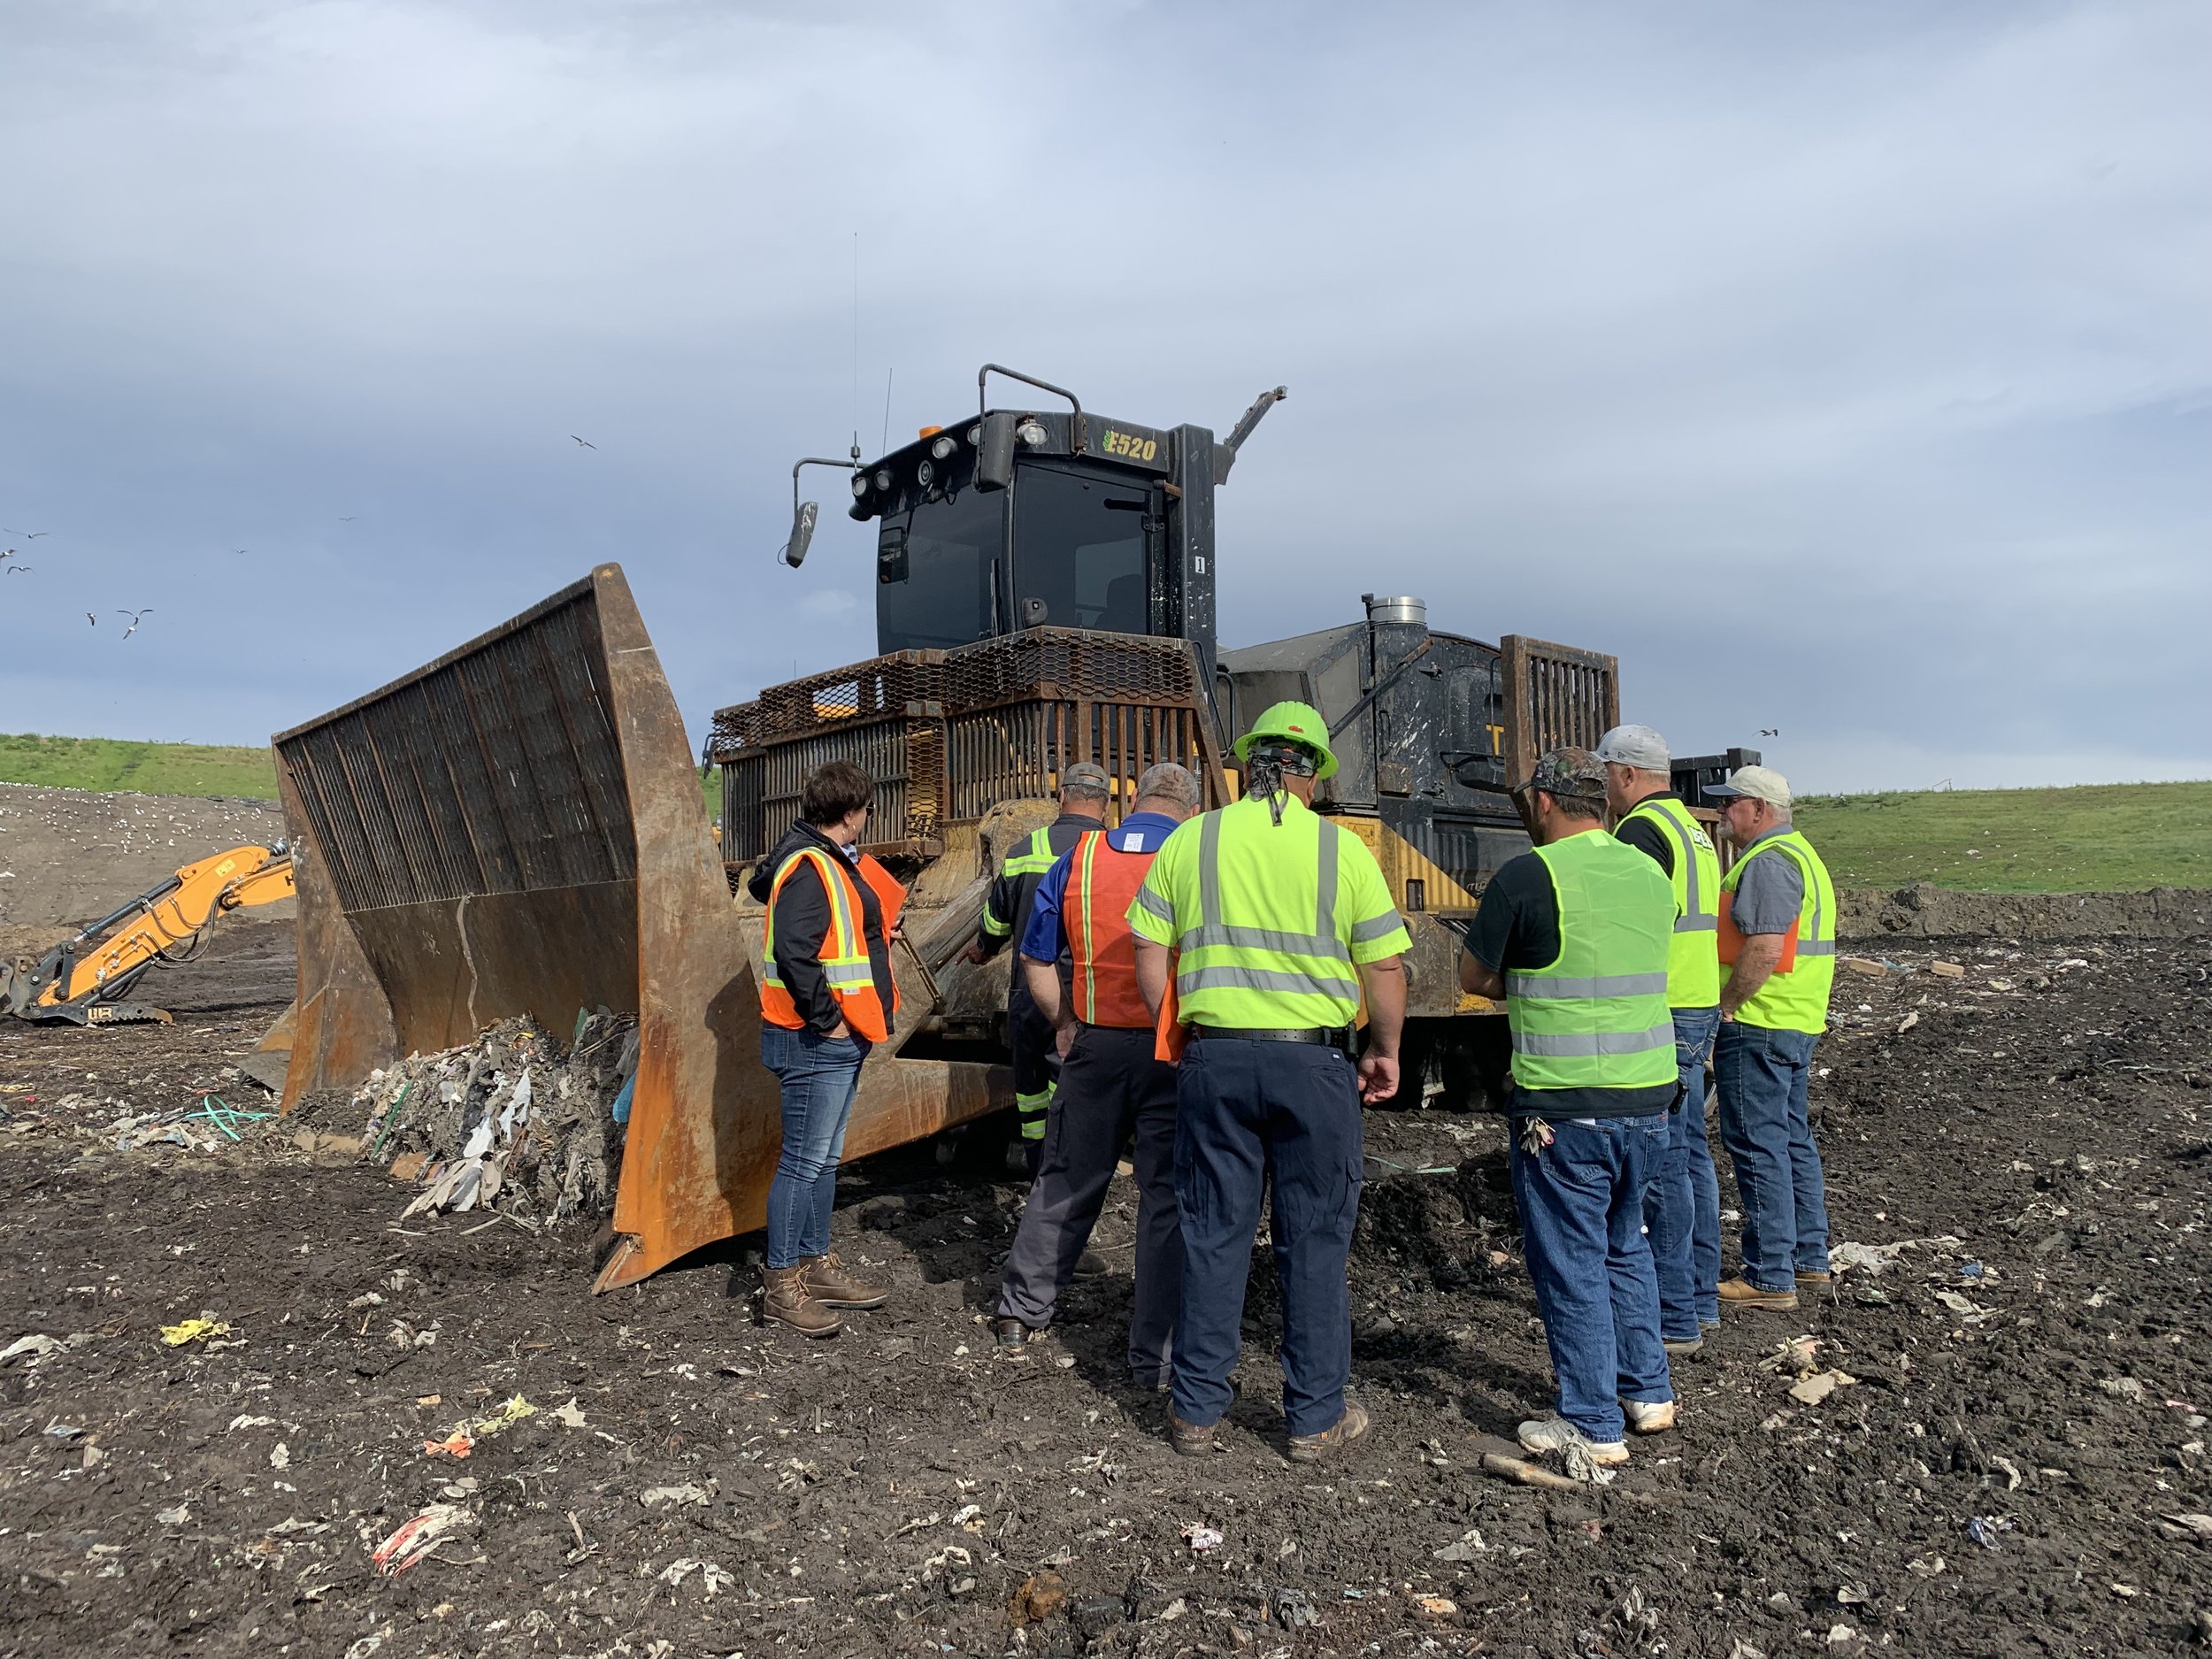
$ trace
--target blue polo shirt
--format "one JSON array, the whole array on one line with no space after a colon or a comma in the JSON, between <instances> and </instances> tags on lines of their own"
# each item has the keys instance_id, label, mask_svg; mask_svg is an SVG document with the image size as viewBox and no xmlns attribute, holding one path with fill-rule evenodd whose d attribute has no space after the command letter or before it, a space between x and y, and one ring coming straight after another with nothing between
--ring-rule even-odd
<instances>
[{"instance_id":1,"label":"blue polo shirt","mask_svg":"<svg viewBox=\"0 0 2212 1659\"><path fill-rule=\"evenodd\" d=\"M1059 962L1064 959L1066 949L1062 908L1073 856L1073 851L1061 856L1041 881L1019 947L1021 955L1039 962ZM1163 813L1142 812L1132 814L1119 826L1105 832L1109 846L1118 852L1156 853L1178 826L1177 821Z\"/></svg>"}]
</instances>

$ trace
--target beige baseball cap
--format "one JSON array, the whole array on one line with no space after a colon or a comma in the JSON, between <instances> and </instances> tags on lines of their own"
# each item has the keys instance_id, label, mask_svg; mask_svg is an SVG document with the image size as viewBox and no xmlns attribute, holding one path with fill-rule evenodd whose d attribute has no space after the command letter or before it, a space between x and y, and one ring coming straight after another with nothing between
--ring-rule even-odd
<instances>
[{"instance_id":1,"label":"beige baseball cap","mask_svg":"<svg viewBox=\"0 0 2212 1659\"><path fill-rule=\"evenodd\" d=\"M1776 770L1761 765L1748 765L1730 773L1725 783L1704 786L1702 793L1710 797L1724 798L1743 797L1759 800L1781 808L1790 808L1793 798L1786 779Z\"/></svg>"}]
</instances>

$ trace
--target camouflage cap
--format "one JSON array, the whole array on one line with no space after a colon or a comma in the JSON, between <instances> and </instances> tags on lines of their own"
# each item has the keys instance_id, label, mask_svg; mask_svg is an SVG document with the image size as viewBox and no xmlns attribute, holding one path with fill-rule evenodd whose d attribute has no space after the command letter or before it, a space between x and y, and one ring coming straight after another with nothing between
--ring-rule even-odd
<instances>
[{"instance_id":1,"label":"camouflage cap","mask_svg":"<svg viewBox=\"0 0 2212 1659\"><path fill-rule=\"evenodd\" d=\"M1548 750L1539 758L1530 777L1513 787L1516 795L1538 789L1559 798L1603 802L1606 797L1606 783L1603 763L1586 749L1567 747Z\"/></svg>"}]
</instances>

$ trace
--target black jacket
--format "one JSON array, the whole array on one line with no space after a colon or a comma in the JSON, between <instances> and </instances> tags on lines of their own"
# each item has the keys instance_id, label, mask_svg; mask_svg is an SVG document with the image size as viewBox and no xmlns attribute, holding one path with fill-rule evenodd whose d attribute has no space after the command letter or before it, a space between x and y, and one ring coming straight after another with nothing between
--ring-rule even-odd
<instances>
[{"instance_id":1,"label":"black jacket","mask_svg":"<svg viewBox=\"0 0 2212 1659\"><path fill-rule=\"evenodd\" d=\"M810 866L795 872L777 896L772 919L775 968L808 1027L826 1036L844 1018L820 964L818 951L833 920L831 900L818 873ZM755 865L747 889L757 901L766 902L777 872L793 853L807 846L821 849L850 866L844 850L803 820L797 821L769 856ZM892 970L879 902L872 887L856 878L862 905L864 931L876 991L887 1019L893 1001Z\"/></svg>"},{"instance_id":2,"label":"black jacket","mask_svg":"<svg viewBox=\"0 0 2212 1659\"><path fill-rule=\"evenodd\" d=\"M1027 926L1037 890L1047 871L1041 869L1010 873L1002 865L987 895L987 922L977 937L986 957L995 955L1002 947L1010 946L1010 997L1013 1004L1028 1004L1029 995L1019 950L1020 941ZM1063 810L1047 827L1048 846L1054 859L1067 856L1085 834L1106 827L1102 818ZM1033 838L1025 836L1016 844L1015 854L1028 854Z\"/></svg>"}]
</instances>

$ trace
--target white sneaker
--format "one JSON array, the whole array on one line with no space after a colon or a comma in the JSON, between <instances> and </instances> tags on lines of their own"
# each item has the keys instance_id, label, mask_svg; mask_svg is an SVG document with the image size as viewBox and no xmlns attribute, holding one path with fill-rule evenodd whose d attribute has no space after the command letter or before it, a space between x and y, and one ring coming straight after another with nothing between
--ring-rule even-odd
<instances>
[{"instance_id":1,"label":"white sneaker","mask_svg":"<svg viewBox=\"0 0 2212 1659\"><path fill-rule=\"evenodd\" d=\"M1677 1406L1674 1401L1650 1402L1622 1400L1620 1403L1629 1427L1640 1434L1655 1434L1673 1430L1677 1421Z\"/></svg>"},{"instance_id":2,"label":"white sneaker","mask_svg":"<svg viewBox=\"0 0 2212 1659\"><path fill-rule=\"evenodd\" d=\"M1563 1417L1526 1420L1518 1425L1517 1438L1520 1445L1528 1451L1564 1453L1571 1445L1579 1444L1586 1448L1593 1463L1601 1467L1620 1465L1630 1460L1626 1445L1621 1440L1601 1442L1590 1440Z\"/></svg>"}]
</instances>

